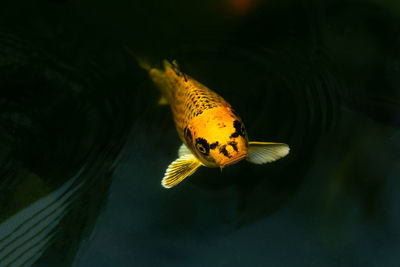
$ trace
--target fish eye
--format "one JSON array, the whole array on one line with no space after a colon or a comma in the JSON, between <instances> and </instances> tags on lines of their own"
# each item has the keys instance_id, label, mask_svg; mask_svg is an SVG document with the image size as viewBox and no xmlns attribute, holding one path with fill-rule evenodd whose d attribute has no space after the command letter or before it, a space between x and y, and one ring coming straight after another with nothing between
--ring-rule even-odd
<instances>
[{"instance_id":1,"label":"fish eye","mask_svg":"<svg viewBox=\"0 0 400 267\"><path fill-rule=\"evenodd\" d=\"M198 143L196 147L198 151L202 153L202 154L206 154L206 150L204 146L202 144Z\"/></svg>"},{"instance_id":2,"label":"fish eye","mask_svg":"<svg viewBox=\"0 0 400 267\"><path fill-rule=\"evenodd\" d=\"M204 155L208 155L209 153L209 145L207 141L205 139L201 138L197 138L196 141L196 148L200 153Z\"/></svg>"}]
</instances>

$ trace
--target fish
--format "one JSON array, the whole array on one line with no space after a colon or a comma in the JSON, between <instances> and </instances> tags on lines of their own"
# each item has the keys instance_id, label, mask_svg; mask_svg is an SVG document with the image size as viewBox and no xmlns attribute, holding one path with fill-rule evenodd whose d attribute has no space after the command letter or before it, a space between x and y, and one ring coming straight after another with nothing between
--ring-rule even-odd
<instances>
[{"instance_id":1,"label":"fish","mask_svg":"<svg viewBox=\"0 0 400 267\"><path fill-rule=\"evenodd\" d=\"M179 137L183 142L178 151L178 158L171 163L166 170L161 183L164 188L172 188L194 173L201 166L223 169L227 166L238 162L244 159L255 164L262 164L272 162L286 156L289 152L289 146L285 143L249 141L243 121L229 103L218 94L190 76L182 72L176 60L172 61L164 60L161 68L153 67L144 60L138 59L139 65L147 71L152 81L160 91L162 96L159 102L160 105L170 105L176 129Z\"/></svg>"}]
</instances>

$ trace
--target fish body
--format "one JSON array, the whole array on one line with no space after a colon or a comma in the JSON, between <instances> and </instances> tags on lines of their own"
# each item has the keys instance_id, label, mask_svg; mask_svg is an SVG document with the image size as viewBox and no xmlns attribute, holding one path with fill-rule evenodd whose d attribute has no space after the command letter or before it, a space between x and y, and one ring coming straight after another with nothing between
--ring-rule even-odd
<instances>
[{"instance_id":1,"label":"fish body","mask_svg":"<svg viewBox=\"0 0 400 267\"><path fill-rule=\"evenodd\" d=\"M209 167L221 168L244 159L256 164L261 164L273 161L287 155L289 151L288 145L281 143L249 142L247 134L242 120L227 101L215 92L188 75L183 73L175 61L171 63L165 60L163 64L163 69L152 68L147 64L141 63L141 66L147 69L152 80L162 93L161 104L170 104L177 132L183 144L179 150L179 158L169 165L162 181L162 185L167 188L171 188L193 173L201 165Z\"/></svg>"}]
</instances>

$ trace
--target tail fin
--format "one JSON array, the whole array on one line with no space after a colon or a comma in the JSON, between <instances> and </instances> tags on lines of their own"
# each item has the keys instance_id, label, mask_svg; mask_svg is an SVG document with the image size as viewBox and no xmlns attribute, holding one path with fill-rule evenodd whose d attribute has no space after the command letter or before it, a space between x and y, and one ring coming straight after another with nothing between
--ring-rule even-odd
<instances>
[{"instance_id":1,"label":"tail fin","mask_svg":"<svg viewBox=\"0 0 400 267\"><path fill-rule=\"evenodd\" d=\"M151 71L149 70L152 69L152 68L149 62L146 60L137 56L130 48L126 47L125 48L130 55L135 59L140 67L147 71Z\"/></svg>"}]
</instances>

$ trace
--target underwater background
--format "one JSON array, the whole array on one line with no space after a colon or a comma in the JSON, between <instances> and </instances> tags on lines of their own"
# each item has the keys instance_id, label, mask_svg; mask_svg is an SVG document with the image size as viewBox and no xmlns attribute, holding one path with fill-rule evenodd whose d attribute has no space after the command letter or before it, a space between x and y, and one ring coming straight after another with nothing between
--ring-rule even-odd
<instances>
[{"instance_id":1,"label":"underwater background","mask_svg":"<svg viewBox=\"0 0 400 267\"><path fill-rule=\"evenodd\" d=\"M0 266L400 266L400 2L396 0L206 0L202 1L162 0L77 1L73 0L2 0L0 6ZM160 183L166 168L176 157L180 143L169 107L156 105L160 95L144 70L140 68L131 53L158 63L164 59L177 60L184 71L224 97L242 117L251 140L285 142L292 148L288 156L274 163L259 166L243 161L222 170L203 168L173 189L164 189Z\"/></svg>"}]
</instances>

